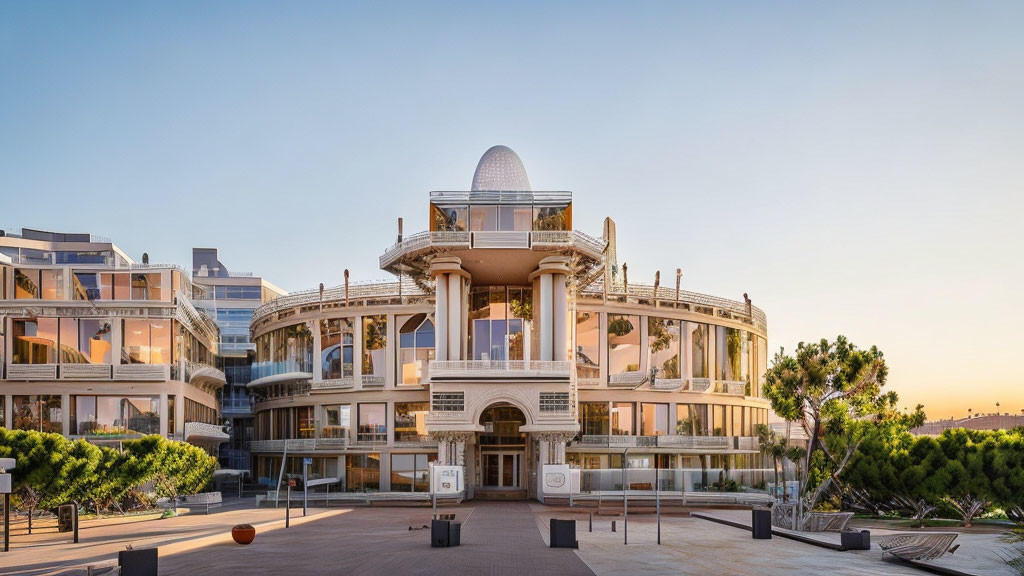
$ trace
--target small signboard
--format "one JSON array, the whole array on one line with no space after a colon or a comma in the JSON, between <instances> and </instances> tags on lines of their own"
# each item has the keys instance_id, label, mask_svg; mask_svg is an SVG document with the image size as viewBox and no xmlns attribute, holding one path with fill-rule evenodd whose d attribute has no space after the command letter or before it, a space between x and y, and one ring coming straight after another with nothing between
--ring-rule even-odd
<instances>
[{"instance_id":1,"label":"small signboard","mask_svg":"<svg viewBox=\"0 0 1024 576\"><path fill-rule=\"evenodd\" d=\"M313 463L313 459L309 457L307 457L303 459L303 465L306 466L311 466Z\"/></svg>"},{"instance_id":2,"label":"small signboard","mask_svg":"<svg viewBox=\"0 0 1024 576\"><path fill-rule=\"evenodd\" d=\"M287 485L290 487L295 487L296 485L296 480L294 479L289 479Z\"/></svg>"},{"instance_id":3,"label":"small signboard","mask_svg":"<svg viewBox=\"0 0 1024 576\"><path fill-rule=\"evenodd\" d=\"M12 490L12 478L11 474L5 473L0 475L0 494L10 494Z\"/></svg>"},{"instance_id":4,"label":"small signboard","mask_svg":"<svg viewBox=\"0 0 1024 576\"><path fill-rule=\"evenodd\" d=\"M73 504L66 504L58 507L57 523L58 531L60 533L73 531L75 524L77 521L77 506Z\"/></svg>"},{"instance_id":5,"label":"small signboard","mask_svg":"<svg viewBox=\"0 0 1024 576\"><path fill-rule=\"evenodd\" d=\"M437 494L456 494L464 490L464 476L463 467L459 466L446 466L436 465L432 467L434 476L434 492Z\"/></svg>"},{"instance_id":6,"label":"small signboard","mask_svg":"<svg viewBox=\"0 0 1024 576\"><path fill-rule=\"evenodd\" d=\"M571 473L569 465L565 464L558 464L554 465L543 465L543 491L545 495L569 495L571 488Z\"/></svg>"}]
</instances>

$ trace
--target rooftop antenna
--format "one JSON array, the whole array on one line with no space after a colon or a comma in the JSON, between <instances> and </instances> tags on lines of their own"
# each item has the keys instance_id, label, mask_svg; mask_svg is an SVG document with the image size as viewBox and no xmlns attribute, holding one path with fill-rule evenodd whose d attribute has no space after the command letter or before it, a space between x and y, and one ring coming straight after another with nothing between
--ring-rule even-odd
<instances>
[{"instance_id":1,"label":"rooftop antenna","mask_svg":"<svg viewBox=\"0 0 1024 576\"><path fill-rule=\"evenodd\" d=\"M654 298L654 304L657 308L658 298L658 291L660 284L660 270L656 272L655 277L653 294Z\"/></svg>"},{"instance_id":2,"label":"rooftop antenna","mask_svg":"<svg viewBox=\"0 0 1024 576\"><path fill-rule=\"evenodd\" d=\"M345 288L345 307L348 308L349 306L349 270L345 268L344 272Z\"/></svg>"},{"instance_id":3,"label":"rooftop antenna","mask_svg":"<svg viewBox=\"0 0 1024 576\"><path fill-rule=\"evenodd\" d=\"M681 268L677 268L676 273L676 292L675 299L678 303L680 296L680 286L681 282L682 272Z\"/></svg>"},{"instance_id":4,"label":"rooftop antenna","mask_svg":"<svg viewBox=\"0 0 1024 576\"><path fill-rule=\"evenodd\" d=\"M322 311L323 296L324 290L324 284L321 282L319 285L319 306L321 313Z\"/></svg>"}]
</instances>

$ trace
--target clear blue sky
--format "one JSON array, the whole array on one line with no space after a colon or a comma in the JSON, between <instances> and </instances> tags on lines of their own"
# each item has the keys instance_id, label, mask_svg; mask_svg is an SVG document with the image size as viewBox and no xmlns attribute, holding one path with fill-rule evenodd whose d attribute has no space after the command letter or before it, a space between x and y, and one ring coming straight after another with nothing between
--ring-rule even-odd
<instances>
[{"instance_id":1,"label":"clear blue sky","mask_svg":"<svg viewBox=\"0 0 1024 576\"><path fill-rule=\"evenodd\" d=\"M597 235L604 215L618 221L620 255L638 281L684 268L686 288L737 298L745 291L768 313L773 347L844 333L860 345L879 344L891 364L891 383L909 406L924 401L931 417L994 409L997 400L1014 413L1024 408L1020 345L1024 188L1024 2L680 3L377 3L7 2L0 2L0 226L88 231L111 237L130 253L188 265L192 246L217 246L229 267L257 272L288 290L338 284L347 266L355 279L381 278L376 258L394 240L396 216L405 216L408 231L426 228L427 190L468 188L477 158L492 144L507 144L521 155L535 188L574 190L576 227Z\"/></svg>"}]
</instances>

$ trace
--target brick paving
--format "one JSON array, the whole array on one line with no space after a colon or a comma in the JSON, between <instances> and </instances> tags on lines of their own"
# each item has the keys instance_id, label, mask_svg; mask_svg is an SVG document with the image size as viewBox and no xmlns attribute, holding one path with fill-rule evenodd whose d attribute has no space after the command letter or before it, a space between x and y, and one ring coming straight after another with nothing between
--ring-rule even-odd
<instances>
[{"instance_id":1,"label":"brick paving","mask_svg":"<svg viewBox=\"0 0 1024 576\"><path fill-rule=\"evenodd\" d=\"M441 508L442 513L456 513L456 521L463 521L462 546L455 548L430 548L429 530L409 530L409 526L429 525L432 511L428 508L358 508L346 513L300 526L259 535L251 546L245 547L229 544L219 544L160 558L161 575L212 574L349 574L358 575L455 574L555 576L592 576L592 572L572 549L548 549L529 504L518 502L481 502L468 505Z\"/></svg>"}]
</instances>

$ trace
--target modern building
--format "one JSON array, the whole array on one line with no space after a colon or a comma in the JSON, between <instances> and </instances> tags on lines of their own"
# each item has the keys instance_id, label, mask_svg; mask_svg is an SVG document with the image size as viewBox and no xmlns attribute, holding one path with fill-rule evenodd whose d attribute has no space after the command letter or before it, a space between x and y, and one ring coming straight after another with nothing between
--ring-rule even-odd
<instances>
[{"instance_id":1,"label":"modern building","mask_svg":"<svg viewBox=\"0 0 1024 576\"><path fill-rule=\"evenodd\" d=\"M926 435L937 436L948 430L960 428L971 430L983 430L987 431L1010 430L1017 428L1024 428L1024 410L1019 414L1005 413L971 414L964 418L955 418L926 422L922 426L912 429L911 433L918 435Z\"/></svg>"},{"instance_id":2,"label":"modern building","mask_svg":"<svg viewBox=\"0 0 1024 576\"><path fill-rule=\"evenodd\" d=\"M27 229L0 232L0 426L54 432L103 444L152 433L189 441L212 451L227 438L220 425L218 396L225 381L223 373L215 368L219 333L215 322L192 305L193 286L188 273L173 265L136 262L109 240L86 234L68 234Z\"/></svg>"},{"instance_id":3,"label":"modern building","mask_svg":"<svg viewBox=\"0 0 1024 576\"><path fill-rule=\"evenodd\" d=\"M221 412L230 434L230 440L221 445L219 457L222 468L248 470L251 466L249 445L253 438L253 418L247 386L251 378L251 366L255 356L255 348L250 339L249 329L254 309L264 303L283 295L284 291L250 272L232 272L219 260L217 248L192 248L192 280L197 288L194 293L196 307L215 319L220 331L218 366L225 374L226 382L221 394Z\"/></svg>"},{"instance_id":4,"label":"modern building","mask_svg":"<svg viewBox=\"0 0 1024 576\"><path fill-rule=\"evenodd\" d=\"M255 400L255 472L272 486L286 473L300 474L304 458L312 458L312 475L339 479L340 489L352 492L416 492L426 490L428 463L464 466L468 496L496 495L541 498L566 476L545 473L546 467L567 465L585 471L631 468L671 470L677 490L695 490L726 473L756 484L764 468L755 435L755 425L768 423L769 402L759 396L768 358L766 316L747 299L731 300L682 290L678 273L664 285L632 282L616 256L615 223L606 218L600 238L574 230L572 193L559 191L533 191L521 160L511 149L499 145L487 151L477 165L470 191L430 193L425 232L405 236L399 219L397 242L380 256L380 268L395 275L398 281L354 284L288 294L255 309L251 328L257 354L249 389ZM569 483L584 491L604 476L573 472ZM629 481L633 489L652 488L650 483Z\"/></svg>"}]
</instances>

